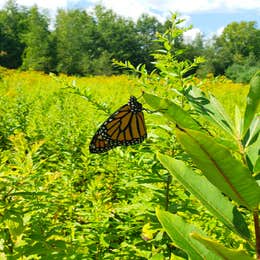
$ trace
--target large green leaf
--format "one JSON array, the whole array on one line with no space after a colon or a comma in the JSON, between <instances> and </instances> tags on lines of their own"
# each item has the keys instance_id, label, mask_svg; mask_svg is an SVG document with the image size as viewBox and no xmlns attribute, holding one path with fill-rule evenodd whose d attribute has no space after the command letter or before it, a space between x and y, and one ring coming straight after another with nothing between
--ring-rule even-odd
<instances>
[{"instance_id":1,"label":"large green leaf","mask_svg":"<svg viewBox=\"0 0 260 260\"><path fill-rule=\"evenodd\" d=\"M170 157L165 155L159 154L158 157L163 166L168 169L171 174L180 182L183 184L186 189L200 200L203 205L215 216L223 223L229 228L243 237L249 240L250 236L250 233L246 224L241 214L233 204L213 185L203 176L196 174L190 167L186 166L184 162Z\"/></svg>"},{"instance_id":2,"label":"large green leaf","mask_svg":"<svg viewBox=\"0 0 260 260\"><path fill-rule=\"evenodd\" d=\"M202 234L202 232L194 226L185 222L181 217L159 209L157 209L156 212L157 217L165 230L176 246L177 246L183 250L188 254L190 259L202 260L203 259L219 259L219 257L214 253L207 249L200 243L190 237L191 232L196 232Z\"/></svg>"},{"instance_id":3,"label":"large green leaf","mask_svg":"<svg viewBox=\"0 0 260 260\"><path fill-rule=\"evenodd\" d=\"M249 159L252 166L254 172L257 173L258 171L258 167L257 162L259 161L260 147L260 136L258 133L256 140L250 145L246 147L246 152L248 159Z\"/></svg>"},{"instance_id":4,"label":"large green leaf","mask_svg":"<svg viewBox=\"0 0 260 260\"><path fill-rule=\"evenodd\" d=\"M243 123L243 119L241 113L241 112L238 106L236 104L235 109L235 117L234 119L236 120L234 120L237 138L242 139Z\"/></svg>"},{"instance_id":5,"label":"large green leaf","mask_svg":"<svg viewBox=\"0 0 260 260\"><path fill-rule=\"evenodd\" d=\"M234 128L233 123L223 107L213 95L209 95L209 99L205 93L198 88L193 86L187 89L184 94L190 103L198 113L201 116L205 117L205 118L213 123L229 134L233 136L234 134Z\"/></svg>"},{"instance_id":6,"label":"large green leaf","mask_svg":"<svg viewBox=\"0 0 260 260\"><path fill-rule=\"evenodd\" d=\"M195 129L200 130L201 128L197 122L191 117L189 113L185 111L180 107L174 103L169 100L160 98L154 95L150 94L144 93L143 97L147 103L157 111L158 111L165 115L169 120L173 121L180 126L186 128Z\"/></svg>"},{"instance_id":7,"label":"large green leaf","mask_svg":"<svg viewBox=\"0 0 260 260\"><path fill-rule=\"evenodd\" d=\"M192 158L193 160L201 170L208 180L220 190L234 200L239 204L251 209L254 209L258 205L260 198L260 188L252 176L248 168L243 165L241 161L233 157L229 150L225 146L221 145L214 140L214 138L195 130L187 129L176 129L176 134L177 138L184 148Z\"/></svg>"},{"instance_id":8,"label":"large green leaf","mask_svg":"<svg viewBox=\"0 0 260 260\"><path fill-rule=\"evenodd\" d=\"M252 256L251 258L244 250L236 249L230 249L225 247L217 242L202 236L196 233L192 233L190 237L194 238L200 242L206 247L210 250L218 254L221 259L234 260L252 260Z\"/></svg>"},{"instance_id":9,"label":"large green leaf","mask_svg":"<svg viewBox=\"0 0 260 260\"><path fill-rule=\"evenodd\" d=\"M253 169L255 173L258 173L259 175L260 171L260 158L259 156L254 166L254 169Z\"/></svg>"},{"instance_id":10,"label":"large green leaf","mask_svg":"<svg viewBox=\"0 0 260 260\"><path fill-rule=\"evenodd\" d=\"M255 76L251 79L249 92L247 98L247 104L244 117L244 125L243 134L245 135L250 126L251 123L255 116L255 114L257 111L259 107L260 103L260 70L254 75Z\"/></svg>"},{"instance_id":11,"label":"large green leaf","mask_svg":"<svg viewBox=\"0 0 260 260\"><path fill-rule=\"evenodd\" d=\"M243 145L244 147L248 147L248 146L253 144L257 139L260 133L260 116L256 116L251 123L246 135L244 137L243 141Z\"/></svg>"}]
</instances>

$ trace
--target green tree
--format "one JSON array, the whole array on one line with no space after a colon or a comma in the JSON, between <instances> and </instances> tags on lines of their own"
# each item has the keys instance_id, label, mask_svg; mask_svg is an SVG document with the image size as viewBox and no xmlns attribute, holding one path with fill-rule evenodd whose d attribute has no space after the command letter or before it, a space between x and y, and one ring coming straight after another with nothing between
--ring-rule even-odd
<instances>
[{"instance_id":1,"label":"green tree","mask_svg":"<svg viewBox=\"0 0 260 260\"><path fill-rule=\"evenodd\" d=\"M184 55L183 53L185 59L187 59L191 61L196 57L201 56L203 55L204 47L204 42L203 35L199 33L197 33L194 39L190 42L185 43L185 47L184 45L185 50Z\"/></svg>"},{"instance_id":2,"label":"green tree","mask_svg":"<svg viewBox=\"0 0 260 260\"><path fill-rule=\"evenodd\" d=\"M218 70L219 63L217 63L215 62L216 58L216 54L214 46L209 42L211 41L207 41L204 43L204 47L203 47L201 56L205 57L205 62L201 64L200 65L196 72L199 77L203 78L207 76L208 74L212 74L215 75Z\"/></svg>"},{"instance_id":3,"label":"green tree","mask_svg":"<svg viewBox=\"0 0 260 260\"><path fill-rule=\"evenodd\" d=\"M226 26L222 34L218 37L215 40L214 46L216 51L214 63L219 66L216 66L216 74L223 74L228 67L234 63L242 63L246 57L250 55L254 55L258 60L260 57L260 31L256 27L256 22L252 21L248 22L243 21L239 23L234 22Z\"/></svg>"},{"instance_id":4,"label":"green tree","mask_svg":"<svg viewBox=\"0 0 260 260\"><path fill-rule=\"evenodd\" d=\"M124 60L129 60L136 63L137 59L134 53L140 46L135 28L135 24L132 20L126 19L117 15L111 10L107 10L99 5L95 7L94 16L96 20L97 30L98 34L97 45L100 52L106 51L110 53L112 58Z\"/></svg>"},{"instance_id":5,"label":"green tree","mask_svg":"<svg viewBox=\"0 0 260 260\"><path fill-rule=\"evenodd\" d=\"M48 31L48 27L49 23L48 18L46 15L40 13L37 6L33 6L29 11L27 21L28 19L28 32L25 33L22 38L24 43L25 43L26 47L24 51L23 62L22 67L25 69L30 69L44 71L49 71L51 62L50 63L51 58L50 53L50 32Z\"/></svg>"},{"instance_id":6,"label":"green tree","mask_svg":"<svg viewBox=\"0 0 260 260\"><path fill-rule=\"evenodd\" d=\"M59 10L56 19L56 29L54 33L56 38L57 60L57 71L69 74L77 74L82 75L91 73L91 60L95 58L94 52L96 47L95 37L96 38L94 22L93 18L84 11L76 10L71 10L67 11L63 10Z\"/></svg>"},{"instance_id":7,"label":"green tree","mask_svg":"<svg viewBox=\"0 0 260 260\"><path fill-rule=\"evenodd\" d=\"M247 57L242 61L238 63L234 63L226 69L225 74L226 76L236 82L248 83L255 73L259 70L260 66L260 60L256 60L255 55L252 53L250 53L248 57Z\"/></svg>"},{"instance_id":8,"label":"green tree","mask_svg":"<svg viewBox=\"0 0 260 260\"><path fill-rule=\"evenodd\" d=\"M158 42L154 41L156 40L156 35L158 32L161 33L163 32L163 25L154 17L147 14L144 14L140 16L140 17L137 21L136 25L136 29L138 36L138 40L140 43L141 49L140 47L137 53L136 52L137 60L138 65L139 63L146 64L148 70L151 70L153 68L152 63L154 59L151 53L155 52L159 47L159 46Z\"/></svg>"},{"instance_id":9,"label":"green tree","mask_svg":"<svg viewBox=\"0 0 260 260\"><path fill-rule=\"evenodd\" d=\"M195 37L192 41L189 41L185 42L183 38L182 41L183 39L182 47L180 44L180 49L183 49L183 53L181 55L181 60L188 60L191 62L198 57L202 56L206 56L204 44L205 44L205 40L202 34L201 33L197 33ZM203 63L199 64L198 63L198 67L194 67L193 69L189 71L187 75L195 73L197 70L197 74L200 76L207 74L207 71L205 74L205 64Z\"/></svg>"},{"instance_id":10,"label":"green tree","mask_svg":"<svg viewBox=\"0 0 260 260\"><path fill-rule=\"evenodd\" d=\"M22 33L26 31L27 27L26 23L27 11L25 8L18 7L18 6L15 0L9 0L6 4L4 8L0 12L0 65L5 67L12 68L18 68L22 63L22 54L25 48L25 44L21 42L20 37Z\"/></svg>"}]
</instances>

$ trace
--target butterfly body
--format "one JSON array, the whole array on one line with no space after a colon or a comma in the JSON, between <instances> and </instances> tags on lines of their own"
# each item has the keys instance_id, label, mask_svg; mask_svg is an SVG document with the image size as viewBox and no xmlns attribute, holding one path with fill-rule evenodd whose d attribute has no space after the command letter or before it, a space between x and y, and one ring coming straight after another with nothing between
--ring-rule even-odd
<instances>
[{"instance_id":1,"label":"butterfly body","mask_svg":"<svg viewBox=\"0 0 260 260\"><path fill-rule=\"evenodd\" d=\"M120 108L114 113L102 124L93 137L90 144L89 148L91 153L102 153L107 151L117 146L126 146L141 143L147 136L146 128L144 119L143 110L142 104L137 101L136 97L131 96L129 102Z\"/></svg>"}]
</instances>

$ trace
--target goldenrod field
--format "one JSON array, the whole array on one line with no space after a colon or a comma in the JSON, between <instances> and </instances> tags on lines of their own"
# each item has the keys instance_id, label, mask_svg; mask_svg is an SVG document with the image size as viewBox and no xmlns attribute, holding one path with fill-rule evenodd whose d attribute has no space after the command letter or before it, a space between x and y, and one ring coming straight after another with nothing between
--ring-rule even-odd
<instances>
[{"instance_id":1,"label":"goldenrod field","mask_svg":"<svg viewBox=\"0 0 260 260\"><path fill-rule=\"evenodd\" d=\"M171 134L171 126L157 114L149 114L144 111L147 125L148 137L142 144L128 147L116 148L105 154L90 154L88 148L89 143L98 126L113 112L128 101L130 95L141 96L143 90L138 80L127 76L97 77L80 78L63 75L57 76L34 72L21 72L0 68L0 196L0 259L150 259L154 256L170 257L174 251L185 257L185 253L177 249L164 234L154 215L155 207L165 204L166 171L155 158L156 152L160 151L166 154L178 154L178 146ZM180 212L183 217L202 226L226 245L238 246L240 241L217 221L213 219L207 210L176 181L173 181L171 191L167 198L171 203L171 212ZM208 78L198 84L201 88L216 95L233 118L236 104L243 111L249 86L234 83L222 78L216 79ZM73 86L92 97L88 99L76 94L67 86ZM164 91L163 87L158 86L157 94ZM143 106L149 108L141 99Z\"/></svg>"}]
</instances>

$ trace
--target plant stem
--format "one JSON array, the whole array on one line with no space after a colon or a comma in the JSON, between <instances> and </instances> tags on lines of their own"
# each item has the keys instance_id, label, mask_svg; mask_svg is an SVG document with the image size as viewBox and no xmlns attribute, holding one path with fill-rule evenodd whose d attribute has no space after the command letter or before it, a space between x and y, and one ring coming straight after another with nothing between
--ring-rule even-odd
<instances>
[{"instance_id":1,"label":"plant stem","mask_svg":"<svg viewBox=\"0 0 260 260\"><path fill-rule=\"evenodd\" d=\"M169 173L167 177L166 188L166 197L165 206L165 210L168 211L169 203L169 196L170 186L172 179L171 173L170 175Z\"/></svg>"},{"instance_id":2,"label":"plant stem","mask_svg":"<svg viewBox=\"0 0 260 260\"><path fill-rule=\"evenodd\" d=\"M259 217L258 208L257 208L253 211L254 223L255 230L256 244L256 251L257 259L260 259L260 232L259 221Z\"/></svg>"}]
</instances>

